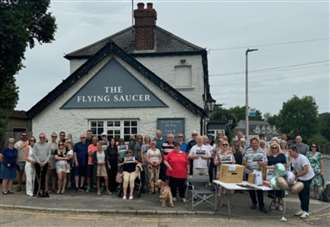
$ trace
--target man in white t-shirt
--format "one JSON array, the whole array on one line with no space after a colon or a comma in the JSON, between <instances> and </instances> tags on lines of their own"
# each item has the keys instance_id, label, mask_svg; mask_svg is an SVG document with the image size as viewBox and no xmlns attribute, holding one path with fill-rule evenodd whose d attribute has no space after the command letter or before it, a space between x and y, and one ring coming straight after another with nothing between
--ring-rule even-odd
<instances>
[{"instance_id":1,"label":"man in white t-shirt","mask_svg":"<svg viewBox=\"0 0 330 227\"><path fill-rule=\"evenodd\" d=\"M307 218L309 215L309 210L310 188L310 184L315 174L307 157L299 153L296 146L294 145L289 148L289 153L292 158L292 162L291 164L294 170L294 172L298 181L303 182L304 186L303 190L299 193L299 195L301 210L296 213L296 216L300 216L302 218Z\"/></svg>"},{"instance_id":2,"label":"man in white t-shirt","mask_svg":"<svg viewBox=\"0 0 330 227\"><path fill-rule=\"evenodd\" d=\"M192 147L189 153L189 157L192 161L193 159L193 175L208 175L208 164L209 160L211 157L210 149L206 146L203 143L203 138L202 136L198 136L196 139L197 144Z\"/></svg>"}]
</instances>

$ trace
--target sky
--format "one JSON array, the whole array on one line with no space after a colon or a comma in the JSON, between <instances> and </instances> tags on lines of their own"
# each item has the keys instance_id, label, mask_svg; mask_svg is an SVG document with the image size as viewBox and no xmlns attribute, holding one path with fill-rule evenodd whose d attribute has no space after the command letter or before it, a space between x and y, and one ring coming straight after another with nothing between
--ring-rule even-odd
<instances>
[{"instance_id":1,"label":"sky","mask_svg":"<svg viewBox=\"0 0 330 227\"><path fill-rule=\"evenodd\" d=\"M227 108L239 105L245 105L245 57L244 53L247 48L258 48L258 52L249 53L249 103L251 108L255 108L265 113L277 114L285 101L296 95L300 97L310 95L314 97L319 108L319 112L330 112L330 103L329 44L330 39L329 28L329 2L321 0L258 1L238 0L224 1L198 0L159 0L152 1L157 12L157 25L195 44L208 49L208 60L211 94L218 104L222 104ZM24 64L25 68L20 71L16 77L19 88L19 100L16 109L21 110L28 110L69 75L69 61L63 58L65 54L101 39L125 28L131 26L131 0L52 0L50 10L56 18L57 30L54 41L49 44L37 45L32 49L26 51ZM140 1L134 0L134 7Z\"/></svg>"}]
</instances>

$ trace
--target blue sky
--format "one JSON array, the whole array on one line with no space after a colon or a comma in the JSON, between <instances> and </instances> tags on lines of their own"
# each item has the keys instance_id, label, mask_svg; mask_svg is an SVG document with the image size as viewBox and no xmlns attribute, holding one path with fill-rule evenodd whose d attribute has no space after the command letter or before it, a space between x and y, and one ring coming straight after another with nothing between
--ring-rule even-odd
<instances>
[{"instance_id":1,"label":"blue sky","mask_svg":"<svg viewBox=\"0 0 330 227\"><path fill-rule=\"evenodd\" d=\"M258 109L264 112L277 113L285 101L295 95L301 96L310 95L314 96L321 112L330 111L329 48L329 3L325 1L220 1L158 0L153 2L158 14L157 24L183 38L209 50L208 54L211 90L212 96L226 107L244 104L244 52L246 48L259 48L258 52L251 53L249 58L250 78L250 106ZM69 62L62 57L71 51L82 47L105 37L131 25L131 1L91 0L80 0L75 1L67 0L52 0L50 11L56 16L58 28L54 42L50 44L38 45L33 49L26 52L25 68L17 74L17 81L20 91L20 98L16 109L27 110L55 87L69 75Z\"/></svg>"}]
</instances>

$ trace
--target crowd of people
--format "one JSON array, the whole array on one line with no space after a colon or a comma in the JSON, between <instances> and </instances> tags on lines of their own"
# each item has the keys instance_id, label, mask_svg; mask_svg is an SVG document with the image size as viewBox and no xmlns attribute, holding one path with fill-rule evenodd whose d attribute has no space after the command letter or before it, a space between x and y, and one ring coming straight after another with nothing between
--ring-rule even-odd
<instances>
[{"instance_id":1,"label":"crowd of people","mask_svg":"<svg viewBox=\"0 0 330 227\"><path fill-rule=\"evenodd\" d=\"M323 165L317 145L312 143L310 150L308 145L304 144L301 137L297 136L293 142L288 140L287 136L275 137L270 141L266 141L259 137L253 137L248 141L240 131L232 138L228 138L225 134L221 133L214 138L203 136L195 131L191 133L191 139L186 142L184 135L180 133L176 135L170 133L163 137L162 132L157 129L154 137L146 135L134 135L126 142L122 139L117 140L113 138L108 139L107 135L95 136L91 130L81 134L79 142L73 143L72 136L63 131L58 134L54 131L48 139L45 133L39 133L38 142L34 136L28 137L27 133L22 133L18 141L10 138L6 147L0 154L0 179L2 179L2 195L13 194L13 181L17 179L17 191L21 191L24 185L27 196L49 197L49 193L63 194L68 189L78 192L86 191L100 194L104 193L109 195L119 191L122 198L130 200L134 199L135 179L140 178L141 193L157 193L159 190L157 182L161 180L167 183L170 187L175 202L178 194L181 201L185 202L186 181L189 175L202 175L209 176L210 183L217 178L220 165L225 163L230 164L240 164L245 166L245 178L252 171L266 168L268 173L272 172L276 163L281 163L294 172L298 181L304 183L304 188L299 194L302 209L296 214L303 218L308 217L310 190L312 197L317 197L322 187ZM263 191L250 191L251 209L259 208L261 212L266 212ZM284 191L277 190L268 194L273 200L274 209L283 210L282 198L286 195Z\"/></svg>"}]
</instances>

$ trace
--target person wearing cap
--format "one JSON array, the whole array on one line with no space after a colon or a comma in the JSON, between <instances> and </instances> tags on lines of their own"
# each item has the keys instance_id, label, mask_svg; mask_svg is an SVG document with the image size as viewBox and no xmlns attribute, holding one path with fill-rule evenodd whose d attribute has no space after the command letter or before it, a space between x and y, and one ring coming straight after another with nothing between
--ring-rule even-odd
<instances>
[{"instance_id":1,"label":"person wearing cap","mask_svg":"<svg viewBox=\"0 0 330 227\"><path fill-rule=\"evenodd\" d=\"M156 140L152 140L150 144L150 148L148 150L146 154L146 159L148 164L149 180L150 192L155 193L156 191L155 185L159 178L160 163L162 162L162 158L160 150L157 148L157 144Z\"/></svg>"},{"instance_id":2,"label":"person wearing cap","mask_svg":"<svg viewBox=\"0 0 330 227\"><path fill-rule=\"evenodd\" d=\"M47 177L48 163L50 159L51 153L51 148L50 144L46 142L46 134L44 133L40 133L39 136L39 142L36 143L33 148L32 156L35 161L34 168L35 166L37 182L38 186L35 185L34 191L37 196L42 197L49 197L49 195L47 189Z\"/></svg>"},{"instance_id":3,"label":"person wearing cap","mask_svg":"<svg viewBox=\"0 0 330 227\"><path fill-rule=\"evenodd\" d=\"M58 145L57 140L57 136L56 132L52 132L51 137L50 145L51 149L51 155L50 157L48 175L49 179L48 179L51 185L51 189L54 193L56 190L56 180L57 176L56 169L56 165L55 154L57 153Z\"/></svg>"},{"instance_id":4,"label":"person wearing cap","mask_svg":"<svg viewBox=\"0 0 330 227\"><path fill-rule=\"evenodd\" d=\"M22 190L23 184L24 172L25 168L24 151L28 146L28 137L26 132L22 132L20 138L21 139L17 141L14 146L18 152L17 169L18 174L17 175L18 185L17 190L18 192Z\"/></svg>"},{"instance_id":5,"label":"person wearing cap","mask_svg":"<svg viewBox=\"0 0 330 227\"><path fill-rule=\"evenodd\" d=\"M15 141L14 138L9 138L8 142L8 146L2 152L0 156L1 156L3 161L2 174L3 181L2 182L2 194L5 195L13 193L12 190L11 192L13 182L16 178L16 164L18 156L18 152L16 148L14 146Z\"/></svg>"},{"instance_id":6,"label":"person wearing cap","mask_svg":"<svg viewBox=\"0 0 330 227\"><path fill-rule=\"evenodd\" d=\"M83 191L84 189L85 180L87 172L87 168L88 150L88 145L86 141L86 134L81 134L80 137L80 142L76 143L74 146L74 153L75 173L75 186L77 191Z\"/></svg>"}]
</instances>

